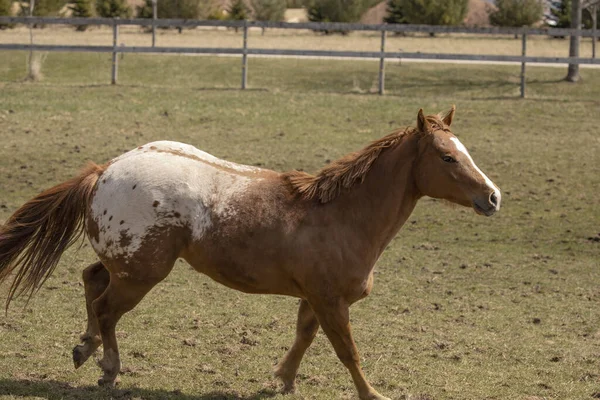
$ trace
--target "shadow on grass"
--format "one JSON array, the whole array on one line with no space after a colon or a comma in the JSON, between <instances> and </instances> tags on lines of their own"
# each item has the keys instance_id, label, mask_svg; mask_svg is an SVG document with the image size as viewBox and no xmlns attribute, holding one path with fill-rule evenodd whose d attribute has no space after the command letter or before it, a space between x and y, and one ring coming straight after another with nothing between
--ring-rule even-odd
<instances>
[{"instance_id":1,"label":"shadow on grass","mask_svg":"<svg viewBox=\"0 0 600 400\"><path fill-rule=\"evenodd\" d=\"M269 389L264 389L253 394L241 397L234 392L214 391L205 394L195 395L185 394L178 391L157 390L137 388L123 389L108 389L97 386L72 387L68 383L50 380L45 381L10 379L0 379L0 395L8 395L18 397L38 397L51 400L107 399L124 400L128 399L161 400L166 399L181 400L258 400L271 398L277 395L276 391Z\"/></svg>"}]
</instances>

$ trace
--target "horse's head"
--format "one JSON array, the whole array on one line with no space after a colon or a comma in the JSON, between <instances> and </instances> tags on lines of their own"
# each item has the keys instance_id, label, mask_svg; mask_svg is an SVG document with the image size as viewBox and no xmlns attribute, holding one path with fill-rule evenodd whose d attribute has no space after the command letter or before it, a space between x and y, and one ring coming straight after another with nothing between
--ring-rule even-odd
<instances>
[{"instance_id":1,"label":"horse's head","mask_svg":"<svg viewBox=\"0 0 600 400\"><path fill-rule=\"evenodd\" d=\"M419 142L419 155L415 167L415 177L417 186L421 193L430 197L444 199L464 206L471 207L479 214L490 216L500 209L501 194L499 189L476 165L466 148L450 130L450 126L454 115L455 106L444 116L424 116L423 111L419 110L417 121L417 133L420 137Z\"/></svg>"}]
</instances>

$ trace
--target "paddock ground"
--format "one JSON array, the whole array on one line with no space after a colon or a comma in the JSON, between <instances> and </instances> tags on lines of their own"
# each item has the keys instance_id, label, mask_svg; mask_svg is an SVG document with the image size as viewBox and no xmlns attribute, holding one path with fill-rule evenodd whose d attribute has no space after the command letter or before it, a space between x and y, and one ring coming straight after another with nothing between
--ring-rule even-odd
<instances>
[{"instance_id":1,"label":"paddock ground","mask_svg":"<svg viewBox=\"0 0 600 400\"><path fill-rule=\"evenodd\" d=\"M365 372L377 390L394 399L444 400L455 399L575 400L600 398L600 199L600 139L598 125L600 70L583 70L584 83L573 85L560 81L567 71L556 68L529 69L526 100L518 99L519 67L390 63L387 67L388 96L373 95L377 77L376 63L327 60L250 59L249 90L239 92L240 60L231 58L126 55L120 62L119 85L110 86L110 54L49 54L42 65L43 81L25 83L25 53L3 52L0 63L0 221L41 190L72 176L88 160L103 162L141 144L160 139L180 140L229 160L280 170L301 168L310 172L396 128L413 124L420 106L431 114L458 105L454 129L480 166L503 190L503 208L493 218L483 218L468 210L425 198L377 263L374 290L370 297L352 307L351 317ZM0 320L0 399L267 399L354 399L355 393L351 380L321 332L309 350L299 371L299 395L279 396L270 369L292 343L297 300L283 297L246 295L225 288L196 273L183 263L133 311L124 317L117 329L124 366L120 390L109 392L94 386L100 372L92 361L75 372L70 353L84 327L85 313L80 271L95 258L86 244L65 254L55 274L27 305L20 299ZM7 286L1 286L0 297L5 298Z\"/></svg>"}]
</instances>

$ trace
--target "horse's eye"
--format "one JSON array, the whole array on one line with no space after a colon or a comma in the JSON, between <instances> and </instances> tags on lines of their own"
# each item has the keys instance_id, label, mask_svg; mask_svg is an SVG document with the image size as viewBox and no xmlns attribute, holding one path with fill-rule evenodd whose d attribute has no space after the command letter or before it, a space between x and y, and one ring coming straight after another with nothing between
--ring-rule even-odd
<instances>
[{"instance_id":1,"label":"horse's eye","mask_svg":"<svg viewBox=\"0 0 600 400\"><path fill-rule=\"evenodd\" d=\"M443 156L442 158L444 162L451 163L456 163L456 159L452 158L454 157L448 156Z\"/></svg>"}]
</instances>

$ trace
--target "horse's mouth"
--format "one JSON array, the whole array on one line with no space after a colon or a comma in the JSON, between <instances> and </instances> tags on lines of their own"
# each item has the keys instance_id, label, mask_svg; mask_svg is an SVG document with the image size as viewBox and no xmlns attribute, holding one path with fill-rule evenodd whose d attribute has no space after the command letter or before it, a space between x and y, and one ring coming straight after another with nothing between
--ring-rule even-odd
<instances>
[{"instance_id":1,"label":"horse's mouth","mask_svg":"<svg viewBox=\"0 0 600 400\"><path fill-rule=\"evenodd\" d=\"M473 202L473 207L476 213L480 215L488 216L488 217L492 215L497 211L495 206L491 206L486 209L480 206L475 202Z\"/></svg>"}]
</instances>

